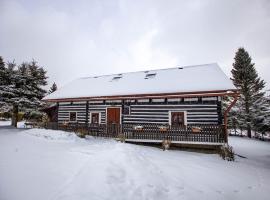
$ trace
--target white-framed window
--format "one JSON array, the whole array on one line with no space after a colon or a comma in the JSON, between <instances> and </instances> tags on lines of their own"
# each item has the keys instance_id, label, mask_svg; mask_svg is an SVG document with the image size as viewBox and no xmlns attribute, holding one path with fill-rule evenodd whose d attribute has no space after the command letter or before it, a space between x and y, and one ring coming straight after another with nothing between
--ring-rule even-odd
<instances>
[{"instance_id":1,"label":"white-framed window","mask_svg":"<svg viewBox=\"0 0 270 200\"><path fill-rule=\"evenodd\" d=\"M101 113L99 112L90 112L90 124L100 124L101 122Z\"/></svg>"},{"instance_id":2,"label":"white-framed window","mask_svg":"<svg viewBox=\"0 0 270 200\"><path fill-rule=\"evenodd\" d=\"M185 111L171 110L173 111L169 111L169 125L176 126L183 126L187 125L187 112Z\"/></svg>"},{"instance_id":3,"label":"white-framed window","mask_svg":"<svg viewBox=\"0 0 270 200\"><path fill-rule=\"evenodd\" d=\"M69 112L69 121L72 122L76 122L77 120L77 112Z\"/></svg>"}]
</instances>

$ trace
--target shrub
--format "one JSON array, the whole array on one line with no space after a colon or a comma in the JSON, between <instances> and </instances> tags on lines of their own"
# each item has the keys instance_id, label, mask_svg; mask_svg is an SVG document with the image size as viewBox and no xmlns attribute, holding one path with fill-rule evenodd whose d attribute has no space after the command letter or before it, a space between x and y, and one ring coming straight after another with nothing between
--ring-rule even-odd
<instances>
[{"instance_id":1,"label":"shrub","mask_svg":"<svg viewBox=\"0 0 270 200\"><path fill-rule=\"evenodd\" d=\"M163 140L162 144L162 148L164 151L169 149L170 145L171 145L171 141L169 140Z\"/></svg>"},{"instance_id":2,"label":"shrub","mask_svg":"<svg viewBox=\"0 0 270 200\"><path fill-rule=\"evenodd\" d=\"M225 160L229 161L233 161L235 160L234 153L232 146L231 146L227 144L226 144L222 146L221 145L219 153L221 157Z\"/></svg>"},{"instance_id":3,"label":"shrub","mask_svg":"<svg viewBox=\"0 0 270 200\"><path fill-rule=\"evenodd\" d=\"M80 137L82 138L86 138L85 137L87 134L87 129L81 128L79 129L78 129L76 134Z\"/></svg>"},{"instance_id":4,"label":"shrub","mask_svg":"<svg viewBox=\"0 0 270 200\"><path fill-rule=\"evenodd\" d=\"M10 119L12 116L11 112L1 112L0 114L0 118Z\"/></svg>"},{"instance_id":5,"label":"shrub","mask_svg":"<svg viewBox=\"0 0 270 200\"><path fill-rule=\"evenodd\" d=\"M123 144L125 141L125 135L124 134L120 134L118 135L119 141L121 141Z\"/></svg>"},{"instance_id":6,"label":"shrub","mask_svg":"<svg viewBox=\"0 0 270 200\"><path fill-rule=\"evenodd\" d=\"M24 113L23 112L19 112L18 115L18 121L22 121L24 117Z\"/></svg>"},{"instance_id":7,"label":"shrub","mask_svg":"<svg viewBox=\"0 0 270 200\"><path fill-rule=\"evenodd\" d=\"M28 111L30 112L26 112L24 116L25 119L32 121L40 121L40 122L42 121L43 113L38 111Z\"/></svg>"}]
</instances>

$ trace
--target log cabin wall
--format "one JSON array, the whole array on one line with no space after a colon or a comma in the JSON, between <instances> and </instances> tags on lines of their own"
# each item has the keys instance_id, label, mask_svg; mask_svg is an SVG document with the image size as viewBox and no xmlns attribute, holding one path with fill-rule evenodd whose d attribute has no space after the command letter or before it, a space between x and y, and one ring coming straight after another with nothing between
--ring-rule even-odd
<instances>
[{"instance_id":1,"label":"log cabin wall","mask_svg":"<svg viewBox=\"0 0 270 200\"><path fill-rule=\"evenodd\" d=\"M190 98L168 99L154 99L146 100L141 102L138 100L137 104L130 103L130 115L123 115L123 123L148 123L169 124L169 111L187 111L187 124L222 124L221 105L221 101L216 97L207 97L205 98Z\"/></svg>"},{"instance_id":2,"label":"log cabin wall","mask_svg":"<svg viewBox=\"0 0 270 200\"><path fill-rule=\"evenodd\" d=\"M61 102L59 103L58 114L58 121L59 123L68 122L70 118L69 119L70 112L76 112L77 122L81 123L85 123L86 119L86 101L81 101L83 102Z\"/></svg>"},{"instance_id":3,"label":"log cabin wall","mask_svg":"<svg viewBox=\"0 0 270 200\"><path fill-rule=\"evenodd\" d=\"M106 100L74 102L65 102L59 103L58 120L60 124L65 121L69 121L69 112L77 112L77 122L82 123L89 122L89 118L91 117L90 113L100 113L101 119L101 124L106 124L106 107L121 107L122 113L122 123L131 123L135 124L142 123L146 123L169 124L169 111L187 111L187 124L222 124L221 97L196 97L194 98L187 98L169 99L165 98L157 99L123 100ZM88 102L88 108L86 107ZM88 110L88 115L87 112L87 108Z\"/></svg>"}]
</instances>

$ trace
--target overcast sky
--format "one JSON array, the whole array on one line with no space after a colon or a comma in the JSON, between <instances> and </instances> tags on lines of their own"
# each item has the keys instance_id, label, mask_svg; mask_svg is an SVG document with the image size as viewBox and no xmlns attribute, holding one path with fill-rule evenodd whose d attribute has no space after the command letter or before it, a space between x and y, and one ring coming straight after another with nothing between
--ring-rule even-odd
<instances>
[{"instance_id":1,"label":"overcast sky","mask_svg":"<svg viewBox=\"0 0 270 200\"><path fill-rule=\"evenodd\" d=\"M54 81L60 86L78 77L96 75L172 67L217 62L229 77L235 53L238 47L244 47L251 55L255 63L260 76L268 83L267 88L270 88L270 1L264 0L257 1L217 0L174 0L126 0L76 0L72 1L62 0L50 0L46 1L30 0L0 0L0 55L7 61L15 60L19 64L23 61L37 60L48 72L50 85Z\"/></svg>"}]
</instances>

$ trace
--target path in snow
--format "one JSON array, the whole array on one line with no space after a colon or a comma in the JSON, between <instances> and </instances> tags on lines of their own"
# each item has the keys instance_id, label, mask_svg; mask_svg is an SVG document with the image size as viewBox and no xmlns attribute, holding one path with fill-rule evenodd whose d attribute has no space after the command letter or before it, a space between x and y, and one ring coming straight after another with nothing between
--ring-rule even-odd
<instances>
[{"instance_id":1,"label":"path in snow","mask_svg":"<svg viewBox=\"0 0 270 200\"><path fill-rule=\"evenodd\" d=\"M122 200L131 199L207 199L269 199L270 171L269 163L270 157L270 144L265 142L251 140L243 138L230 138L230 142L238 154L246 156L247 159L237 157L236 162L229 162L221 160L218 155L178 151L163 151L157 148L141 146L117 142L109 139L99 139L89 138L85 140L64 132L35 129L20 131L16 129L0 129L0 200L15 199L67 200L76 199L80 200L89 199L93 200L102 199L118 199Z\"/></svg>"}]
</instances>

